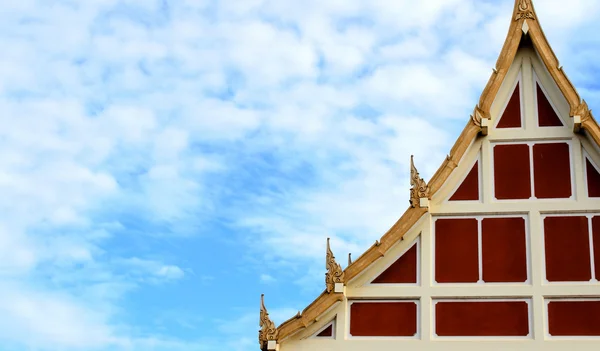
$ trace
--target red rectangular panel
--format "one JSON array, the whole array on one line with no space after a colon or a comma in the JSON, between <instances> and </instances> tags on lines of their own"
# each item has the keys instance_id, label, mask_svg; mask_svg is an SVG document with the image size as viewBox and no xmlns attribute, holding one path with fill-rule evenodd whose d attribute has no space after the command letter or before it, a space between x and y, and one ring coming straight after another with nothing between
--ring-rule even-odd
<instances>
[{"instance_id":1,"label":"red rectangular panel","mask_svg":"<svg viewBox=\"0 0 600 351\"><path fill-rule=\"evenodd\" d=\"M589 281L591 277L590 250L589 242L588 221L587 217L583 216L571 216L567 217L546 217L544 220L544 232L545 250L546 276L547 280L552 282L561 281Z\"/></svg>"},{"instance_id":2,"label":"red rectangular panel","mask_svg":"<svg viewBox=\"0 0 600 351\"><path fill-rule=\"evenodd\" d=\"M549 333L553 336L600 336L600 301L562 301L558 300L549 302L548 307Z\"/></svg>"},{"instance_id":3,"label":"red rectangular panel","mask_svg":"<svg viewBox=\"0 0 600 351\"><path fill-rule=\"evenodd\" d=\"M417 304L413 301L400 301L398 302L353 302L350 308L350 334L353 336L393 336L397 337L402 336L407 337L411 337L417 334Z\"/></svg>"},{"instance_id":4,"label":"red rectangular panel","mask_svg":"<svg viewBox=\"0 0 600 351\"><path fill-rule=\"evenodd\" d=\"M462 219L437 219L435 223L435 280L439 283L472 283L479 281L478 236L478 227L477 220L468 218Z\"/></svg>"},{"instance_id":5,"label":"red rectangular panel","mask_svg":"<svg viewBox=\"0 0 600 351\"><path fill-rule=\"evenodd\" d=\"M566 198L570 197L572 193L571 188L570 156L569 145L566 143L550 143L546 144L537 144L533 146L535 196L538 198Z\"/></svg>"},{"instance_id":6,"label":"red rectangular panel","mask_svg":"<svg viewBox=\"0 0 600 351\"><path fill-rule=\"evenodd\" d=\"M586 157L587 184L588 190L588 197L600 197L600 174L589 159Z\"/></svg>"},{"instance_id":7,"label":"red rectangular panel","mask_svg":"<svg viewBox=\"0 0 600 351\"><path fill-rule=\"evenodd\" d=\"M525 301L479 301L457 302L449 302L439 301L435 306L435 327L437 336L527 336L529 333L529 315L528 306Z\"/></svg>"},{"instance_id":8,"label":"red rectangular panel","mask_svg":"<svg viewBox=\"0 0 600 351\"><path fill-rule=\"evenodd\" d=\"M526 243L525 218L486 218L482 220L482 246L483 280L486 282L517 282L521 283L527 281L527 262Z\"/></svg>"},{"instance_id":9,"label":"red rectangular panel","mask_svg":"<svg viewBox=\"0 0 600 351\"><path fill-rule=\"evenodd\" d=\"M519 144L515 145L494 145L494 177L495 195L496 199L529 199L531 195L530 163L529 146L525 144Z\"/></svg>"},{"instance_id":10,"label":"red rectangular panel","mask_svg":"<svg viewBox=\"0 0 600 351\"><path fill-rule=\"evenodd\" d=\"M600 280L600 216L595 216L592 220L593 245L594 255L593 259L595 264L595 275L596 279Z\"/></svg>"}]
</instances>

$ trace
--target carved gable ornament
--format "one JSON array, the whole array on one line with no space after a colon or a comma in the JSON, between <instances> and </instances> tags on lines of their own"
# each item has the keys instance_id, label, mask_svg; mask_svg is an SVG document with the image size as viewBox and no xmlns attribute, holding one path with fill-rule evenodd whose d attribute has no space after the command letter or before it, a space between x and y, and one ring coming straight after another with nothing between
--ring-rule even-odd
<instances>
[{"instance_id":1,"label":"carved gable ornament","mask_svg":"<svg viewBox=\"0 0 600 351\"><path fill-rule=\"evenodd\" d=\"M326 261L326 268L327 270L325 279L326 283L326 290L328 294L334 292L336 293L341 292L338 284L344 284L344 272L339 263L337 263L333 254L330 247L330 240L331 239L327 238ZM338 288L335 286L338 285Z\"/></svg>"},{"instance_id":2,"label":"carved gable ornament","mask_svg":"<svg viewBox=\"0 0 600 351\"><path fill-rule=\"evenodd\" d=\"M422 202L421 199L429 199L430 195L429 187L425 181L420 176L414 164L414 158L411 154L411 163L410 161L411 168L410 185L411 183L410 198L411 207L416 208L425 207L427 206L422 206Z\"/></svg>"},{"instance_id":3,"label":"carved gable ornament","mask_svg":"<svg viewBox=\"0 0 600 351\"><path fill-rule=\"evenodd\" d=\"M535 20L535 16L532 10L532 5L530 4L530 0L519 0L518 6L518 10L516 15L515 20L516 21L523 19L526 19Z\"/></svg>"},{"instance_id":4,"label":"carved gable ornament","mask_svg":"<svg viewBox=\"0 0 600 351\"><path fill-rule=\"evenodd\" d=\"M261 295L260 318L259 324L260 328L258 338L261 349L265 349L269 341L276 341L278 336L278 330L273 322L270 318L266 308L264 304L264 294Z\"/></svg>"}]
</instances>

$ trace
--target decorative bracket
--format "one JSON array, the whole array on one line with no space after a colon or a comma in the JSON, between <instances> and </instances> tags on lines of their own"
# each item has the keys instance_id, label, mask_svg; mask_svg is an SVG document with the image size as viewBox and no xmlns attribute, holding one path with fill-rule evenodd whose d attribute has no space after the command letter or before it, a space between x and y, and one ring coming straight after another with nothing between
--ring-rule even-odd
<instances>
[{"instance_id":1,"label":"decorative bracket","mask_svg":"<svg viewBox=\"0 0 600 351\"><path fill-rule=\"evenodd\" d=\"M330 238L327 238L326 261L326 266L327 272L325 276L326 285L326 289L327 293L344 293L344 277L345 273L342 269L340 264L336 262L335 258L331 250L330 245Z\"/></svg>"},{"instance_id":2,"label":"decorative bracket","mask_svg":"<svg viewBox=\"0 0 600 351\"><path fill-rule=\"evenodd\" d=\"M480 128L480 131L482 135L487 136L490 123L490 119L489 116L484 113L479 107L480 106L476 106L471 117L472 120L474 124Z\"/></svg>"},{"instance_id":3,"label":"decorative bracket","mask_svg":"<svg viewBox=\"0 0 600 351\"><path fill-rule=\"evenodd\" d=\"M577 133L581 131L583 127L584 122L591 118L591 111L588 106L585 100L582 100L581 104L576 108L573 116L574 122L573 131Z\"/></svg>"},{"instance_id":4,"label":"decorative bracket","mask_svg":"<svg viewBox=\"0 0 600 351\"><path fill-rule=\"evenodd\" d=\"M535 20L535 17L530 0L518 0L517 11L515 18L515 22L516 21L523 19L528 19Z\"/></svg>"},{"instance_id":5,"label":"decorative bracket","mask_svg":"<svg viewBox=\"0 0 600 351\"><path fill-rule=\"evenodd\" d=\"M258 337L261 350L278 350L277 340L279 332L272 320L270 318L264 303L264 294L261 294L260 319L259 324L261 328L259 331Z\"/></svg>"},{"instance_id":6,"label":"decorative bracket","mask_svg":"<svg viewBox=\"0 0 600 351\"><path fill-rule=\"evenodd\" d=\"M411 155L411 175L410 182L411 186L410 195L410 203L413 208L425 208L429 207L429 200L430 192L429 187L425 181L420 177L418 172L414 164L413 155Z\"/></svg>"}]
</instances>

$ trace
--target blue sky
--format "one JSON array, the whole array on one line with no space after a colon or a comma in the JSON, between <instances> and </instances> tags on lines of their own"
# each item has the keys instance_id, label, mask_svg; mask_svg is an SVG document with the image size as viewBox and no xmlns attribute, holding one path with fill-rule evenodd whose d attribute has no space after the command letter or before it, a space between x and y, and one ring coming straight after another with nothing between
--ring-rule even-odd
<instances>
[{"instance_id":1,"label":"blue sky","mask_svg":"<svg viewBox=\"0 0 600 351\"><path fill-rule=\"evenodd\" d=\"M277 324L304 308L323 290L325 243L328 235L338 259L345 264L348 251L357 257L393 224L408 205L408 158L413 152L421 174L427 178L435 171L466 122L490 74L508 28L513 1L430 0L419 2L405 0L331 1L204 0L8 0L0 3L0 148L0 350L257 350L259 296L262 292ZM600 2L580 0L536 0L537 11L547 35L567 73L592 107L600 106L600 42Z\"/></svg>"}]
</instances>

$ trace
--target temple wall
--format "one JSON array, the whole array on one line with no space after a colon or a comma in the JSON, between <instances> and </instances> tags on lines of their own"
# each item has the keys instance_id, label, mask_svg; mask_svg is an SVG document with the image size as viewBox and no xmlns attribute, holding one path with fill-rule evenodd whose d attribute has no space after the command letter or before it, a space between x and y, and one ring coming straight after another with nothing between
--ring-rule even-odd
<instances>
[{"instance_id":1,"label":"temple wall","mask_svg":"<svg viewBox=\"0 0 600 351\"><path fill-rule=\"evenodd\" d=\"M476 138L446 183L431 199L428 213L383 257L347 284L344 299L328 311L314 324L280 342L280 351L320 350L445 350L600 350L600 198L593 197L598 186L600 155L598 148L583 135L574 134L567 103L533 49L520 49L491 108L493 126L488 136ZM388 270L416 244L418 262L396 276ZM316 333L334 319L335 323L331 337L314 337ZM416 282L406 278L414 268L417 276ZM405 283L386 283L396 278ZM352 322L353 314L362 318ZM514 106L515 96L520 105Z\"/></svg>"}]
</instances>

